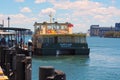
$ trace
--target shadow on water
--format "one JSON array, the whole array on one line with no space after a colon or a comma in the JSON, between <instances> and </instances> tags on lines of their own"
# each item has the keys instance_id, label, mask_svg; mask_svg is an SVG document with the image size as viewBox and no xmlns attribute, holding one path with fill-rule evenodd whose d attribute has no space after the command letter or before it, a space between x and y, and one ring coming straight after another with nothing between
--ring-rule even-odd
<instances>
[{"instance_id":1,"label":"shadow on water","mask_svg":"<svg viewBox=\"0 0 120 80\"><path fill-rule=\"evenodd\" d=\"M89 56L83 56L79 55L69 56L71 55L67 56L63 55L65 56L41 56L37 57L39 56L34 56L32 60L34 61L32 62L35 62L41 65L48 65L52 66L59 65L57 66L61 65L65 65L63 67L71 64L71 65L75 66L73 65L78 65L82 66L80 65L87 66L89 65L89 60L90 62Z\"/></svg>"},{"instance_id":2,"label":"shadow on water","mask_svg":"<svg viewBox=\"0 0 120 80\"><path fill-rule=\"evenodd\" d=\"M78 60L82 60L85 61L83 60L88 61L89 60L89 56L75 55L63 55L61 56L34 56L33 59L34 60L46 61L47 59L47 61L58 60L64 60L62 61L66 60L70 60L74 61Z\"/></svg>"}]
</instances>

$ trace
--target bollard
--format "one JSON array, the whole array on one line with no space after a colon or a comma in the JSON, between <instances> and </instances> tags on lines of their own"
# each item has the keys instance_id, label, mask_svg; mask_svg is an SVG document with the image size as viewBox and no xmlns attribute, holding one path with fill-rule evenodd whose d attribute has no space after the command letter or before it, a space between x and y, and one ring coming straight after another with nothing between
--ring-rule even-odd
<instances>
[{"instance_id":1,"label":"bollard","mask_svg":"<svg viewBox=\"0 0 120 80\"><path fill-rule=\"evenodd\" d=\"M59 70L55 70L55 75L54 80L66 80L66 76L65 73Z\"/></svg>"},{"instance_id":2,"label":"bollard","mask_svg":"<svg viewBox=\"0 0 120 80\"><path fill-rule=\"evenodd\" d=\"M31 72L32 68L31 70L32 66L32 61L31 57L26 57L24 61L23 61L25 64L25 80L31 80L31 74L32 70Z\"/></svg>"},{"instance_id":3,"label":"bollard","mask_svg":"<svg viewBox=\"0 0 120 80\"><path fill-rule=\"evenodd\" d=\"M41 66L39 69L39 80L47 80L47 77L55 75L54 74L54 67L50 66Z\"/></svg>"},{"instance_id":4,"label":"bollard","mask_svg":"<svg viewBox=\"0 0 120 80\"><path fill-rule=\"evenodd\" d=\"M2 68L5 68L5 56L4 51L5 47L1 46L3 47L0 47L1 48L0 51L0 57L1 55L0 59L0 63Z\"/></svg>"},{"instance_id":5,"label":"bollard","mask_svg":"<svg viewBox=\"0 0 120 80\"><path fill-rule=\"evenodd\" d=\"M52 66L43 66L39 68L39 80L66 80L66 76L65 73L59 70L55 70Z\"/></svg>"},{"instance_id":6,"label":"bollard","mask_svg":"<svg viewBox=\"0 0 120 80\"><path fill-rule=\"evenodd\" d=\"M0 64L1 66L2 56L2 47L0 45Z\"/></svg>"},{"instance_id":7,"label":"bollard","mask_svg":"<svg viewBox=\"0 0 120 80\"><path fill-rule=\"evenodd\" d=\"M16 61L14 62L16 62L15 66L16 64L15 78L15 80L31 80L31 66L32 68L31 64L32 66L32 61L31 57L27 56L26 58L25 54L16 54Z\"/></svg>"},{"instance_id":8,"label":"bollard","mask_svg":"<svg viewBox=\"0 0 120 80\"><path fill-rule=\"evenodd\" d=\"M25 66L24 68L25 64L22 62L25 58L25 55L23 54L16 54L16 62L15 60L16 64L16 68L15 75L15 80L25 80L25 71L24 73L25 70Z\"/></svg>"}]
</instances>

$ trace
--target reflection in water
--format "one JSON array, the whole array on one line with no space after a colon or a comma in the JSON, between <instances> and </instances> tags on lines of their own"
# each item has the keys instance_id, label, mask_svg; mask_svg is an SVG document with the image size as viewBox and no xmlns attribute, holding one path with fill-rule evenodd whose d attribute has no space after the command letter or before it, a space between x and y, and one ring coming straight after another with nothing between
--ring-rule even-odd
<instances>
[{"instance_id":1,"label":"reflection in water","mask_svg":"<svg viewBox=\"0 0 120 80\"><path fill-rule=\"evenodd\" d=\"M89 66L89 56L56 56L58 57L54 56L43 56L45 57L41 56L43 57L39 57L35 56L37 57L33 57L33 68L37 70L35 70L31 73L38 73L38 68L41 66L54 66L56 69L61 70L66 73L67 77L67 80L70 80L71 76L73 76L73 74L77 75L80 74L81 76L81 72L80 69L82 69L82 72L84 73L87 71L84 69L82 68L85 68L85 66ZM36 75L34 76L33 77L33 78L38 78L38 76ZM83 70L84 70L85 70L84 72ZM35 79L37 80L39 79Z\"/></svg>"},{"instance_id":2,"label":"reflection in water","mask_svg":"<svg viewBox=\"0 0 120 80\"><path fill-rule=\"evenodd\" d=\"M77 56L43 56L39 57L41 56L37 57L39 56L34 56L33 59L33 61L37 61L38 59L39 62L43 62L42 63L47 61L48 62L52 62L50 63L54 62L58 63L59 62L63 62L61 63L68 62L68 63L77 62L86 63L87 62L88 64L89 60L89 56L81 56L75 55Z\"/></svg>"}]
</instances>

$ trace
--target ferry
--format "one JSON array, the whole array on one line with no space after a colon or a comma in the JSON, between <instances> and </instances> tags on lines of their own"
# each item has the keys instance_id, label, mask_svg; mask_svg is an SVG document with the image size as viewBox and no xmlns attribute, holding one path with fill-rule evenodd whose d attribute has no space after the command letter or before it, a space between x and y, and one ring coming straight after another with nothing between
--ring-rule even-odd
<instances>
[{"instance_id":1,"label":"ferry","mask_svg":"<svg viewBox=\"0 0 120 80\"><path fill-rule=\"evenodd\" d=\"M32 38L33 42L33 53L34 53L33 55L45 56L52 55L89 55L90 49L89 47L88 49L88 44L86 40L86 34L80 33L74 33L72 32L73 24L72 24L68 22L63 23L53 22L45 22L41 23L35 22L34 25L34 33Z\"/></svg>"}]
</instances>

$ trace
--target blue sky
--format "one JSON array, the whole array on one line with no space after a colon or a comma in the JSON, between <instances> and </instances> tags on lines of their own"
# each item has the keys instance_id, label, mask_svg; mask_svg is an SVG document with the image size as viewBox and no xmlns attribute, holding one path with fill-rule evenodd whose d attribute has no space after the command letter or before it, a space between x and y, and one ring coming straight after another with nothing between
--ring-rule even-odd
<instances>
[{"instance_id":1,"label":"blue sky","mask_svg":"<svg viewBox=\"0 0 120 80\"><path fill-rule=\"evenodd\" d=\"M10 26L19 27L30 28L33 32L34 28L34 22L42 22L46 21L49 22L49 14L52 13L53 17L54 19L55 17L55 21L60 22L70 22L74 25L73 30L73 32L87 32L87 31L90 27L90 25L95 25L99 24L101 26L109 27L113 26L114 28L114 24L120 22L120 4L119 6L120 0L1 0L0 9L0 23L1 25L3 19L4 21L5 26L7 26L7 18L9 15L10 19Z\"/></svg>"}]
</instances>

